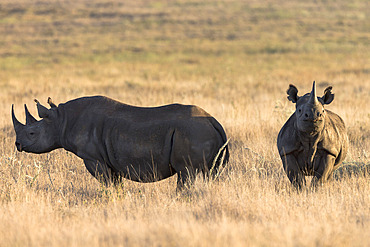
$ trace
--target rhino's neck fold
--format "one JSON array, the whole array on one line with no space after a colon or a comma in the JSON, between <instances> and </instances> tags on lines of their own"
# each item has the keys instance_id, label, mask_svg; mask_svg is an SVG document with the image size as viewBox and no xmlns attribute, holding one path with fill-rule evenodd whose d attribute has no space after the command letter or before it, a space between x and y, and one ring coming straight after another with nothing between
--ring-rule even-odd
<instances>
[{"instance_id":1,"label":"rhino's neck fold","mask_svg":"<svg viewBox=\"0 0 370 247\"><path fill-rule=\"evenodd\" d=\"M67 135L68 135L67 126L67 120L64 113L64 112L62 108L64 108L59 106L58 108L58 112L60 119L59 126L55 126L57 127L59 131L57 132L59 133L58 140L60 147L65 149L68 151L72 151L73 153L73 150L71 150L71 146L69 145Z\"/></svg>"},{"instance_id":2,"label":"rhino's neck fold","mask_svg":"<svg viewBox=\"0 0 370 247\"><path fill-rule=\"evenodd\" d=\"M301 131L296 128L296 130L299 140L303 147L304 151L304 153L306 156L308 164L312 164L315 156L316 154L318 143L322 140L324 127L321 131L314 133L309 133Z\"/></svg>"}]
</instances>

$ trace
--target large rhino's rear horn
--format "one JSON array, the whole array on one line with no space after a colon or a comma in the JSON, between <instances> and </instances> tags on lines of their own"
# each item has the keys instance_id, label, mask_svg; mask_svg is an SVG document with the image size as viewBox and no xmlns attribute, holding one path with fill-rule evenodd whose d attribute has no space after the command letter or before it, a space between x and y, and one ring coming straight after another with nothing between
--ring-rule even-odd
<instances>
[{"instance_id":1,"label":"large rhino's rear horn","mask_svg":"<svg viewBox=\"0 0 370 247\"><path fill-rule=\"evenodd\" d=\"M12 115L12 119L14 128L16 130L24 126L23 124L19 122L15 116L14 111L14 106L12 103L12 113L11 111Z\"/></svg>"},{"instance_id":2,"label":"large rhino's rear horn","mask_svg":"<svg viewBox=\"0 0 370 247\"><path fill-rule=\"evenodd\" d=\"M27 106L25 105L27 104L24 105L25 107L26 123L26 125L31 124L35 122L37 122L37 120L32 116L28 110Z\"/></svg>"}]
</instances>

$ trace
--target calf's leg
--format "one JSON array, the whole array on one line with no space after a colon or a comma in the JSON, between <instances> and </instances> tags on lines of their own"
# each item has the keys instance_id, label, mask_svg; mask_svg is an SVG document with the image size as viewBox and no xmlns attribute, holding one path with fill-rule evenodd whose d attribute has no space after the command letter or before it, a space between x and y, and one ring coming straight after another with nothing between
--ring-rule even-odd
<instances>
[{"instance_id":1,"label":"calf's leg","mask_svg":"<svg viewBox=\"0 0 370 247\"><path fill-rule=\"evenodd\" d=\"M327 154L323 154L318 161L319 162L315 162L314 167L314 176L311 183L313 187L315 187L324 183L329 179L332 177L333 169L334 171L335 158L333 155Z\"/></svg>"},{"instance_id":2,"label":"calf's leg","mask_svg":"<svg viewBox=\"0 0 370 247\"><path fill-rule=\"evenodd\" d=\"M299 190L303 187L306 183L305 177L303 173L295 156L291 154L286 155L281 157L283 163L283 167L289 179L293 186Z\"/></svg>"}]
</instances>

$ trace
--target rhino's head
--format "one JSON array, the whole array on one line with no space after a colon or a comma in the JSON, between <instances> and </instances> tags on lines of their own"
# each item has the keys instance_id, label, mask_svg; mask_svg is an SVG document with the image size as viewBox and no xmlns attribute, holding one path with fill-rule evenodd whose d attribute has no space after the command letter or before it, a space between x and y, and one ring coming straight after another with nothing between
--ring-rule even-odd
<instances>
[{"instance_id":1,"label":"rhino's head","mask_svg":"<svg viewBox=\"0 0 370 247\"><path fill-rule=\"evenodd\" d=\"M43 120L38 121L30 114L25 104L26 123L25 125L19 122L15 116L14 111L14 107L12 104L12 118L13 124L16 134L16 140L15 144L18 151L22 151L34 153L44 153L60 147L59 143L58 130L58 114L57 107L52 103L50 97L48 101L52 109L48 109L43 106L36 100L39 117Z\"/></svg>"},{"instance_id":2,"label":"rhino's head","mask_svg":"<svg viewBox=\"0 0 370 247\"><path fill-rule=\"evenodd\" d=\"M308 93L303 96L298 96L298 90L294 85L290 85L287 91L288 97L289 100L296 104L296 125L299 131L309 134L313 135L321 131L325 127L326 112L324 108L324 104L330 104L334 98L334 94L331 93L332 88L331 86L326 88L322 97L317 97L316 90L315 82L314 80L311 93Z\"/></svg>"}]
</instances>

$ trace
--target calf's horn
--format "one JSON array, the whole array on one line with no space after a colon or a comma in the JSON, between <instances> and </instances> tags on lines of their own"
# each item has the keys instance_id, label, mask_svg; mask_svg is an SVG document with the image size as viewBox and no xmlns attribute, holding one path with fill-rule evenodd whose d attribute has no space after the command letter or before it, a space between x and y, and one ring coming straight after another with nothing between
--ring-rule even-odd
<instances>
[{"instance_id":1,"label":"calf's horn","mask_svg":"<svg viewBox=\"0 0 370 247\"><path fill-rule=\"evenodd\" d=\"M25 107L26 123L26 125L36 122L37 120L32 116L28 110L27 106L25 105L27 104L24 105Z\"/></svg>"},{"instance_id":2,"label":"calf's horn","mask_svg":"<svg viewBox=\"0 0 370 247\"><path fill-rule=\"evenodd\" d=\"M316 94L316 88L315 81L313 81L313 85L312 90L310 94L309 103L310 103L314 105L318 103L318 100Z\"/></svg>"}]
</instances>

